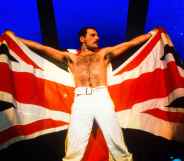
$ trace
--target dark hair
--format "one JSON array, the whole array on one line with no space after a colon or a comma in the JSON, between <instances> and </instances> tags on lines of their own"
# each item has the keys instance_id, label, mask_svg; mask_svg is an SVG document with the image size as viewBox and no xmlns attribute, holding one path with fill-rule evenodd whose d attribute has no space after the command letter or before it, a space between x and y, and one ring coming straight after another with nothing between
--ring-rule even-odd
<instances>
[{"instance_id":1,"label":"dark hair","mask_svg":"<svg viewBox=\"0 0 184 161\"><path fill-rule=\"evenodd\" d=\"M86 36L87 32L88 29L92 29L96 31L96 28L91 26L89 26L81 28L78 34L79 38L82 36Z\"/></svg>"}]
</instances>

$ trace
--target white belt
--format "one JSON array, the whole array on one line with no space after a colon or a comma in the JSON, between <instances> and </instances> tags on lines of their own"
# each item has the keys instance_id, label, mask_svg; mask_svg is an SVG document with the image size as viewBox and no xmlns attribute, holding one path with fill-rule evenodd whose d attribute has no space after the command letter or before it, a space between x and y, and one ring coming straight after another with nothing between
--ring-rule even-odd
<instances>
[{"instance_id":1,"label":"white belt","mask_svg":"<svg viewBox=\"0 0 184 161\"><path fill-rule=\"evenodd\" d=\"M92 95L97 89L101 89L106 87L104 86L98 86L94 88L90 87L78 87L75 89L75 93L77 96L82 95Z\"/></svg>"}]
</instances>

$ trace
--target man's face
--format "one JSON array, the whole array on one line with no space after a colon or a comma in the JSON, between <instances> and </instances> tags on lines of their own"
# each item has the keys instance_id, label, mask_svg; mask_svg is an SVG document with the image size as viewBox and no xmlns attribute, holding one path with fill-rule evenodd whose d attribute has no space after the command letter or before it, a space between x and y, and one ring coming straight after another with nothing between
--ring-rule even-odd
<instances>
[{"instance_id":1,"label":"man's face","mask_svg":"<svg viewBox=\"0 0 184 161\"><path fill-rule=\"evenodd\" d=\"M80 39L81 43L87 47L89 49L93 50L98 48L99 47L98 43L99 41L99 37L97 31L93 29L87 29L87 31L86 36L82 36Z\"/></svg>"}]
</instances>

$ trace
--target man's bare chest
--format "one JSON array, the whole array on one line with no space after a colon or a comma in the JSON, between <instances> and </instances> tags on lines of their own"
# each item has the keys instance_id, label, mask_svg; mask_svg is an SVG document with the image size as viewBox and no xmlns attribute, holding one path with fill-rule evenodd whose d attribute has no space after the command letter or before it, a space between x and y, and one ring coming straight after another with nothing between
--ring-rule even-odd
<instances>
[{"instance_id":1,"label":"man's bare chest","mask_svg":"<svg viewBox=\"0 0 184 161\"><path fill-rule=\"evenodd\" d=\"M95 65L102 63L102 61L103 61L101 57L97 55L89 55L85 56L77 56L75 60L74 61L75 64L79 66L82 65L89 65L87 66L92 65L97 64Z\"/></svg>"}]
</instances>

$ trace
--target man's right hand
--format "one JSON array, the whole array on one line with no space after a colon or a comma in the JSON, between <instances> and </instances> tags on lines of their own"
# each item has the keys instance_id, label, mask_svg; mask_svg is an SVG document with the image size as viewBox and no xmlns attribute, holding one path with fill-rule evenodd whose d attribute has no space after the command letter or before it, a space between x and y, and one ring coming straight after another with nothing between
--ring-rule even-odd
<instances>
[{"instance_id":1,"label":"man's right hand","mask_svg":"<svg viewBox=\"0 0 184 161\"><path fill-rule=\"evenodd\" d=\"M10 30L6 30L5 32L4 30L4 34L13 35L15 36L15 33L14 32Z\"/></svg>"}]
</instances>

